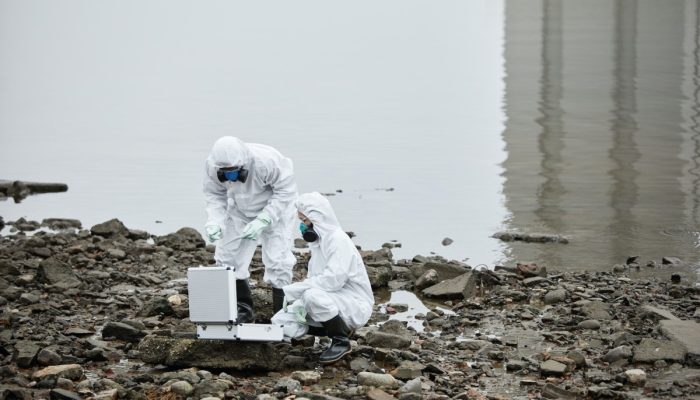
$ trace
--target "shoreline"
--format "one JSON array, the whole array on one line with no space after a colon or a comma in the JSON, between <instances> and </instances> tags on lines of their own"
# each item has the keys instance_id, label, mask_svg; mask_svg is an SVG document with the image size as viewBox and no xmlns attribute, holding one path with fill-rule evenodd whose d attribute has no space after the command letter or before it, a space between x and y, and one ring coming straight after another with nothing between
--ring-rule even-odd
<instances>
[{"instance_id":1,"label":"shoreline","mask_svg":"<svg viewBox=\"0 0 700 400\"><path fill-rule=\"evenodd\" d=\"M475 271L466 264L434 256L395 261L389 248L361 252L375 293L375 310L368 325L354 333L354 353L334 365L321 367L314 362L324 346L307 337L292 343L260 344L215 343L191 340L194 325L187 320L186 267L213 264L213 246L207 246L197 230L185 227L172 234L153 237L145 231L131 230L115 219L84 230L78 220L55 219L39 222L19 221L29 233L44 225L57 232L39 232L31 236L0 236L0 301L2 308L0 343L5 358L0 391L24 396L62 398L91 396L95 398L235 398L280 399L296 393L296 398L392 398L407 399L528 398L535 395L550 398L667 398L700 396L700 309L700 288L684 281L629 279L629 267L605 272L552 272L533 264L499 267L494 271ZM254 301L259 320L270 319L272 295L261 279L263 268L258 249L251 265ZM385 301L381 293L415 293L428 310L409 317L423 328L422 333L391 317L410 312L415 304ZM295 281L304 277L307 255L295 251L299 261L294 271Z\"/></svg>"}]
</instances>

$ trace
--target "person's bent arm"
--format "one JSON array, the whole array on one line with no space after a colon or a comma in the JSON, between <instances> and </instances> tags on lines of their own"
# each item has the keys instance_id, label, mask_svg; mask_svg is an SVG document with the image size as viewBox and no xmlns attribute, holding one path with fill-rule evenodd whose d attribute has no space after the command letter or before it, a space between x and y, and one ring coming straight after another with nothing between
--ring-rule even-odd
<instances>
[{"instance_id":1,"label":"person's bent arm","mask_svg":"<svg viewBox=\"0 0 700 400\"><path fill-rule=\"evenodd\" d=\"M263 210L263 213L270 217L273 223L279 220L287 209L292 205L296 198L297 194L297 187L294 176L292 162L285 158L280 163L271 168L263 178L263 182L272 188L272 195Z\"/></svg>"},{"instance_id":2,"label":"person's bent arm","mask_svg":"<svg viewBox=\"0 0 700 400\"><path fill-rule=\"evenodd\" d=\"M214 225L223 226L226 218L227 201L227 188L221 183L212 179L208 172L208 167L205 163L205 174L203 186L203 192L205 197L207 217L207 225Z\"/></svg>"}]
</instances>

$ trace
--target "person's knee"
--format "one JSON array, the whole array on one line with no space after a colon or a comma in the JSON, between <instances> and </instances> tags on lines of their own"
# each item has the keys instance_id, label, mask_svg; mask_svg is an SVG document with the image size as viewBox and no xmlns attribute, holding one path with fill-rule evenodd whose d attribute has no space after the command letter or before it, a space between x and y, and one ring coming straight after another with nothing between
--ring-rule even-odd
<instances>
[{"instance_id":1,"label":"person's knee","mask_svg":"<svg viewBox=\"0 0 700 400\"><path fill-rule=\"evenodd\" d=\"M302 298L307 309L322 309L327 308L333 304L323 290L317 289L312 288L307 290L303 293Z\"/></svg>"}]
</instances>

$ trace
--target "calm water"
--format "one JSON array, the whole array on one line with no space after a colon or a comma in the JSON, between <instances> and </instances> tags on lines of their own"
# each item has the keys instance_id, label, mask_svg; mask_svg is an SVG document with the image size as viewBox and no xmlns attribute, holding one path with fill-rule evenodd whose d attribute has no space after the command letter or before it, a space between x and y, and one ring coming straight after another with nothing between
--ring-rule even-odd
<instances>
[{"instance_id":1,"label":"calm water","mask_svg":"<svg viewBox=\"0 0 700 400\"><path fill-rule=\"evenodd\" d=\"M0 1L0 178L66 182L70 192L0 203L0 214L6 218L78 217L88 226L116 216L130 226L161 235L183 226L202 227L205 217L200 186L204 158L217 137L228 134L274 146L294 160L300 191L340 192L330 198L345 229L357 233L356 243L371 249L393 239L402 243L398 257L434 252L474 264L534 260L553 266L606 268L634 253L644 260L670 256L699 261L700 141L698 1L577 1L400 1L336 3L313 1L268 3L216 1L204 3L150 1L83 2ZM502 229L559 233L572 237L570 245L505 245L489 236ZM446 235L455 241L446 248L439 243Z\"/></svg>"}]
</instances>

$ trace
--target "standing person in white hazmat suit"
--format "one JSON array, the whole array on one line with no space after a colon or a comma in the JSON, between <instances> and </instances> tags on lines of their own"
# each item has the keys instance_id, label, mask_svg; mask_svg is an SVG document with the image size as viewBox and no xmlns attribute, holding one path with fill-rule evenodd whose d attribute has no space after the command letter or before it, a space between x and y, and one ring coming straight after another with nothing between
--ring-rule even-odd
<instances>
[{"instance_id":1,"label":"standing person in white hazmat suit","mask_svg":"<svg viewBox=\"0 0 700 400\"><path fill-rule=\"evenodd\" d=\"M331 344L321 355L319 361L325 364L337 361L351 351L349 336L352 331L365 325L371 316L374 303L374 298L367 272L359 252L347 234L342 229L328 200L317 192L300 195L296 203L303 238L309 243L311 257L309 261L307 279L284 287L285 301L292 303L272 318L273 324L283 324L287 335L297 337L309 333L331 337Z\"/></svg>"},{"instance_id":2,"label":"standing person in white hazmat suit","mask_svg":"<svg viewBox=\"0 0 700 400\"><path fill-rule=\"evenodd\" d=\"M208 239L212 242L218 241L215 252L216 265L228 267L234 270L238 308L238 323L254 322L254 311L251 291L248 281L249 275L249 265L255 252L259 238L262 243L262 257L265 268L263 280L273 287L273 312L282 308L284 296L282 287L291 283L293 267L297 260L292 252L292 236L294 220L294 202L297 196L297 188L294 176L292 161L270 146L243 142L238 138L227 136L216 141L206 161L203 189L205 195L208 218L205 228Z\"/></svg>"}]
</instances>

